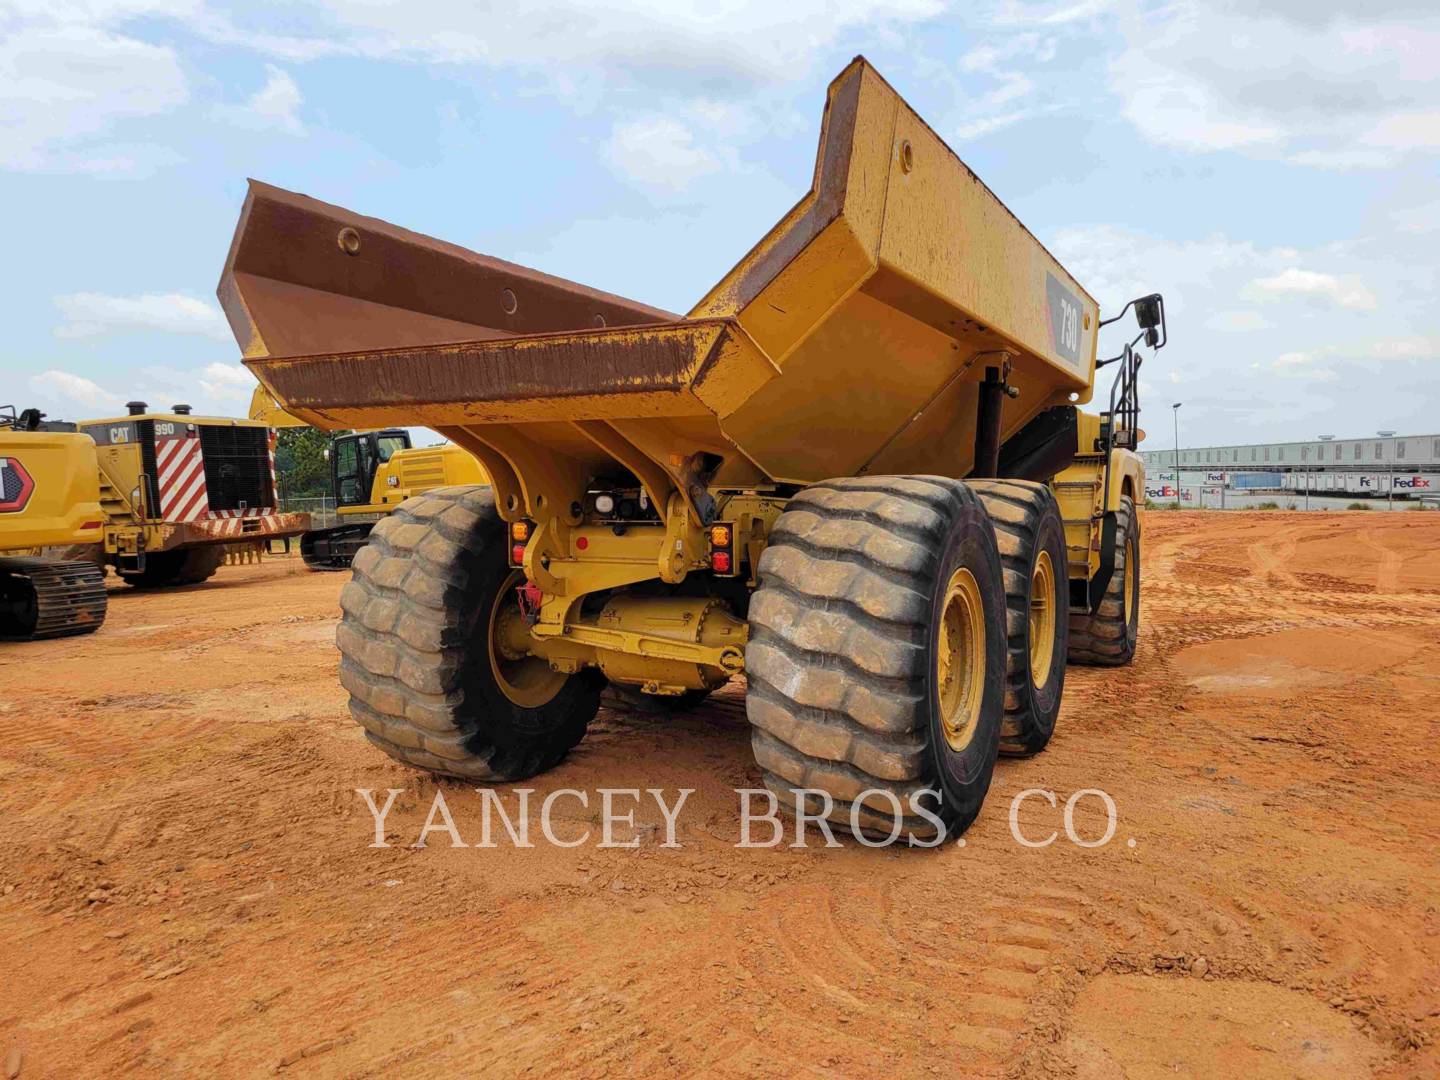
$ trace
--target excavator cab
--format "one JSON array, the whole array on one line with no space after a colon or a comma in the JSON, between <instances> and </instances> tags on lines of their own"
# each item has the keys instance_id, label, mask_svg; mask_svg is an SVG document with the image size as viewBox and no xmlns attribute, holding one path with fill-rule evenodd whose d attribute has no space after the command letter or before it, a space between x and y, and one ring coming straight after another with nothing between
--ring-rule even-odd
<instances>
[{"instance_id":1,"label":"excavator cab","mask_svg":"<svg viewBox=\"0 0 1440 1080\"><path fill-rule=\"evenodd\" d=\"M397 429L348 435L336 438L331 448L332 489L335 494L337 507L367 506L379 501L374 495L375 478L379 466L387 462L396 451L410 448L410 433Z\"/></svg>"}]
</instances>

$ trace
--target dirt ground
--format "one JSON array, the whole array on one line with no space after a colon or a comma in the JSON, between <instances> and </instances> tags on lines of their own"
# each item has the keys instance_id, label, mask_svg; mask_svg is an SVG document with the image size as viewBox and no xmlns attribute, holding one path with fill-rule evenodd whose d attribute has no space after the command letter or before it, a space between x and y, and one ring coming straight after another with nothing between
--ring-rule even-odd
<instances>
[{"instance_id":1,"label":"dirt ground","mask_svg":"<svg viewBox=\"0 0 1440 1080\"><path fill-rule=\"evenodd\" d=\"M652 799L639 803L635 849L550 848L452 848L443 835L413 849L438 785L373 751L347 716L332 644L342 575L311 574L285 560L223 570L212 585L147 596L115 587L108 624L94 637L0 647L0 1045L9 1076L330 1074L1020 1075L1096 1078L1195 1075L1339 1077L1440 1076L1440 724L1440 514L1151 513L1145 518L1142 645L1135 665L1115 671L1070 668L1065 708L1050 750L1029 761L1001 761L986 810L964 840L937 850L738 850L738 788L759 786L738 688L677 720L604 711L574 756L533 783L535 802L557 788L693 788L670 850ZM1086 788L1104 788L1116 803L1116 835L1088 849L1064 838L1064 801ZM440 784L462 837L480 839L480 795L462 783ZM387 822L391 847L379 849L360 789L403 789ZM558 802L561 834L598 833L599 807ZM1104 803L1089 795L1075 805L1076 835L1093 841L1106 831ZM1011 835L1010 800L1032 787L1055 792L1057 808L1031 796L1017 813L1022 836L1052 845L1027 849Z\"/></svg>"}]
</instances>

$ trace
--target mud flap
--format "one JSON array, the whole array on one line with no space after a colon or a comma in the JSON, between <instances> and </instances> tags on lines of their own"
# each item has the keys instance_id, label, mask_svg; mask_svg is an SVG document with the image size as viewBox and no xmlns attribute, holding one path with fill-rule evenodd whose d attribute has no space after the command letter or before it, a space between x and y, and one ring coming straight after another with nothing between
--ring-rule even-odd
<instances>
[{"instance_id":1,"label":"mud flap","mask_svg":"<svg viewBox=\"0 0 1440 1080\"><path fill-rule=\"evenodd\" d=\"M1115 511L1104 511L1102 518L1100 561L1095 576L1090 580L1086 600L1088 610L1093 613L1097 610L1106 592L1115 569L1117 517Z\"/></svg>"}]
</instances>

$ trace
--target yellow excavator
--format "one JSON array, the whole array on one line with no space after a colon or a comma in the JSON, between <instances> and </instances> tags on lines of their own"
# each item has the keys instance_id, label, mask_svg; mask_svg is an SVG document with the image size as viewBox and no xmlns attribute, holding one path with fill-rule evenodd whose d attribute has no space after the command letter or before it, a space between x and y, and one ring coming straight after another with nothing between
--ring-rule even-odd
<instances>
[{"instance_id":1,"label":"yellow excavator","mask_svg":"<svg viewBox=\"0 0 1440 1080\"><path fill-rule=\"evenodd\" d=\"M101 544L106 519L100 504L100 488L93 441L72 425L47 422L40 410L7 408L0 416L0 639L51 638L95 632L106 618L107 602L103 569L91 560L49 557L33 554L44 548Z\"/></svg>"},{"instance_id":2,"label":"yellow excavator","mask_svg":"<svg viewBox=\"0 0 1440 1080\"><path fill-rule=\"evenodd\" d=\"M438 487L461 484L488 484L488 479L475 457L453 445L422 448L412 447L410 433L402 427L348 433L334 438L329 448L330 490L341 524L307 531L301 537L301 554L306 566L318 570L346 570L368 539L374 525L406 499ZM275 429L309 426L280 407L263 387L257 386L252 396L249 417Z\"/></svg>"}]
</instances>

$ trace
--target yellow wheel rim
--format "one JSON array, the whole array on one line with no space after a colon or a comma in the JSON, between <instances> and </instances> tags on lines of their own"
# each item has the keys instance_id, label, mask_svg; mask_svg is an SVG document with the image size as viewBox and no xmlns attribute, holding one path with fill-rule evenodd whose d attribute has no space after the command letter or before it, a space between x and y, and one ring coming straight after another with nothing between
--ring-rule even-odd
<instances>
[{"instance_id":1,"label":"yellow wheel rim","mask_svg":"<svg viewBox=\"0 0 1440 1080\"><path fill-rule=\"evenodd\" d=\"M1125 617L1127 627L1135 620L1138 601L1139 567L1135 551L1134 538L1131 534L1126 539L1125 555L1126 559Z\"/></svg>"},{"instance_id":2,"label":"yellow wheel rim","mask_svg":"<svg viewBox=\"0 0 1440 1080\"><path fill-rule=\"evenodd\" d=\"M1046 684L1051 672L1056 634L1055 574L1049 551L1040 550L1032 574L1030 596L1029 643L1031 680L1038 689Z\"/></svg>"},{"instance_id":3,"label":"yellow wheel rim","mask_svg":"<svg viewBox=\"0 0 1440 1080\"><path fill-rule=\"evenodd\" d=\"M959 568L948 581L941 608L937 639L936 680L942 727L946 741L952 750L959 752L967 747L977 730L983 696L986 668L984 618L981 589L974 575L967 568Z\"/></svg>"},{"instance_id":4,"label":"yellow wheel rim","mask_svg":"<svg viewBox=\"0 0 1440 1080\"><path fill-rule=\"evenodd\" d=\"M537 708L546 705L557 695L567 679L565 674L554 671L544 659L520 652L510 643L525 636L517 625L522 618L515 590L524 580L523 572L517 570L509 576L497 595L490 614L488 629L488 651L492 673L502 693L513 703L524 708Z\"/></svg>"}]
</instances>

